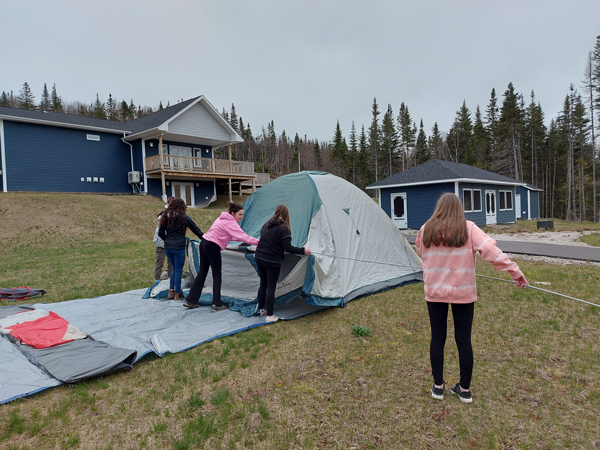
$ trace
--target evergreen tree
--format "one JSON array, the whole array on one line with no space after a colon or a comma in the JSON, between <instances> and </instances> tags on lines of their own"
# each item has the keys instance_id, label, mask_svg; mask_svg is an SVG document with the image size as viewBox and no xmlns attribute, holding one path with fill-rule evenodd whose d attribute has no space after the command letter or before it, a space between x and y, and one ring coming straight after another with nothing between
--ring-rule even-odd
<instances>
[{"instance_id":1,"label":"evergreen tree","mask_svg":"<svg viewBox=\"0 0 600 450\"><path fill-rule=\"evenodd\" d=\"M407 106L402 102L400 107L399 114L397 118L399 137L400 156L402 163L402 172L410 167L409 162L412 156L412 152L415 145L416 132L413 127L413 122Z\"/></svg>"},{"instance_id":2,"label":"evergreen tree","mask_svg":"<svg viewBox=\"0 0 600 450\"><path fill-rule=\"evenodd\" d=\"M137 109L132 99L131 99L130 103L128 107L130 112L130 120L132 120L140 116L136 116L136 113Z\"/></svg>"},{"instance_id":3,"label":"evergreen tree","mask_svg":"<svg viewBox=\"0 0 600 450\"><path fill-rule=\"evenodd\" d=\"M321 156L320 148L318 140L315 140L313 146L313 153L314 159L316 166L315 165L315 170L319 170L322 168L323 164Z\"/></svg>"},{"instance_id":4,"label":"evergreen tree","mask_svg":"<svg viewBox=\"0 0 600 450\"><path fill-rule=\"evenodd\" d=\"M293 154L290 163L290 171L293 172L297 171L299 172L301 171L300 150L300 140L297 132L294 139L293 148Z\"/></svg>"},{"instance_id":5,"label":"evergreen tree","mask_svg":"<svg viewBox=\"0 0 600 450\"><path fill-rule=\"evenodd\" d=\"M352 121L351 131L350 136L350 164L351 168L350 179L352 179L352 183L356 186L356 167L358 147L358 143L354 121Z\"/></svg>"},{"instance_id":6,"label":"evergreen tree","mask_svg":"<svg viewBox=\"0 0 600 450\"><path fill-rule=\"evenodd\" d=\"M381 155L383 160L384 155L388 160L387 168L382 178L388 177L394 174L394 160L396 159L397 149L399 142L398 134L394 122L393 111L390 103L388 104L388 108L382 120L381 133Z\"/></svg>"},{"instance_id":7,"label":"evergreen tree","mask_svg":"<svg viewBox=\"0 0 600 450\"><path fill-rule=\"evenodd\" d=\"M10 101L8 96L4 90L0 96L0 107L10 107Z\"/></svg>"},{"instance_id":8,"label":"evergreen tree","mask_svg":"<svg viewBox=\"0 0 600 450\"><path fill-rule=\"evenodd\" d=\"M332 151L331 153L332 163L334 163L337 168L337 175L341 177L342 167L345 157L344 144L343 146L344 140L338 119L336 126L332 143Z\"/></svg>"},{"instance_id":9,"label":"evergreen tree","mask_svg":"<svg viewBox=\"0 0 600 450\"><path fill-rule=\"evenodd\" d=\"M438 126L437 121L432 128L432 133L430 137L429 136L429 141L428 145L431 158L436 159L443 159L443 138Z\"/></svg>"},{"instance_id":10,"label":"evergreen tree","mask_svg":"<svg viewBox=\"0 0 600 450\"><path fill-rule=\"evenodd\" d=\"M489 156L488 167L494 166L493 162L497 157L497 133L499 114L499 109L495 89L493 88L491 92L490 100L486 109L485 124L486 129L489 139L490 146L488 152Z\"/></svg>"},{"instance_id":11,"label":"evergreen tree","mask_svg":"<svg viewBox=\"0 0 600 450\"><path fill-rule=\"evenodd\" d=\"M47 84L45 82L44 85L40 103L39 108L42 111L49 111L50 109L50 96L47 88Z\"/></svg>"},{"instance_id":12,"label":"evergreen tree","mask_svg":"<svg viewBox=\"0 0 600 450\"><path fill-rule=\"evenodd\" d=\"M36 110L35 101L35 97L32 92L27 82L25 82L21 90L19 95L20 107L26 110Z\"/></svg>"},{"instance_id":13,"label":"evergreen tree","mask_svg":"<svg viewBox=\"0 0 600 450\"><path fill-rule=\"evenodd\" d=\"M371 166L370 161L365 161L366 165L374 167L374 180L370 177L370 169L368 173L368 177L367 184L374 181L378 181L379 175L379 167L378 154L380 146L380 134L379 121L378 117L380 113L376 99L374 98L372 106L372 121L369 130L369 149L372 156L368 158L374 162Z\"/></svg>"},{"instance_id":14,"label":"evergreen tree","mask_svg":"<svg viewBox=\"0 0 600 450\"><path fill-rule=\"evenodd\" d=\"M361 128L361 133L359 139L359 150L358 167L358 171L360 175L360 187L363 189L368 185L372 177L370 170L369 162L370 148L368 141L367 135L365 131L364 124Z\"/></svg>"},{"instance_id":15,"label":"evergreen tree","mask_svg":"<svg viewBox=\"0 0 600 450\"><path fill-rule=\"evenodd\" d=\"M221 115L228 123L230 122L229 118L229 114L228 113L225 109L223 106Z\"/></svg>"},{"instance_id":16,"label":"evergreen tree","mask_svg":"<svg viewBox=\"0 0 600 450\"><path fill-rule=\"evenodd\" d=\"M57 95L56 86L54 83L53 86L50 99L50 110L54 112L58 112L60 113L64 112L62 101L61 97Z\"/></svg>"},{"instance_id":17,"label":"evergreen tree","mask_svg":"<svg viewBox=\"0 0 600 450\"><path fill-rule=\"evenodd\" d=\"M106 103L106 115L107 119L113 121L117 121L118 119L117 105L117 101L113 99L111 94L109 92L109 97Z\"/></svg>"},{"instance_id":18,"label":"evergreen tree","mask_svg":"<svg viewBox=\"0 0 600 450\"><path fill-rule=\"evenodd\" d=\"M592 198L593 208L592 206L593 221L598 221L597 196L596 161L597 161L596 136L597 116L596 111L600 114L600 102L597 101L600 96L600 36L598 36L596 43L598 60L595 56L596 52L592 51L588 52L588 57L584 74L583 86L585 90L590 120L591 143L592 151ZM598 103L598 108L595 107Z\"/></svg>"},{"instance_id":19,"label":"evergreen tree","mask_svg":"<svg viewBox=\"0 0 600 450\"><path fill-rule=\"evenodd\" d=\"M546 128L544 122L544 114L540 104L536 103L534 91L532 90L530 96L530 103L524 112L523 132L525 156L524 159L529 160L524 169L524 180L528 180L533 185L537 185L538 174L540 170L541 148L546 138Z\"/></svg>"},{"instance_id":20,"label":"evergreen tree","mask_svg":"<svg viewBox=\"0 0 600 450\"><path fill-rule=\"evenodd\" d=\"M159 111L164 109L162 102L161 100L159 103L159 107L158 109Z\"/></svg>"},{"instance_id":21,"label":"evergreen tree","mask_svg":"<svg viewBox=\"0 0 600 450\"><path fill-rule=\"evenodd\" d=\"M504 94L503 102L500 112L500 116L497 129L497 139L498 149L496 163L496 171L501 174L508 176L517 180L522 180L522 169L521 150L523 123L522 96L515 91L512 83L509 84Z\"/></svg>"},{"instance_id":22,"label":"evergreen tree","mask_svg":"<svg viewBox=\"0 0 600 450\"><path fill-rule=\"evenodd\" d=\"M132 119L132 114L130 109L129 106L125 100L123 100L120 105L120 119L122 122L126 122Z\"/></svg>"},{"instance_id":23,"label":"evergreen tree","mask_svg":"<svg viewBox=\"0 0 600 450\"><path fill-rule=\"evenodd\" d=\"M473 128L473 132L471 141L471 145L473 161L469 164L483 169L488 170L490 164L489 160L490 140L489 134L483 122L483 121L479 106L476 107L475 122Z\"/></svg>"},{"instance_id":24,"label":"evergreen tree","mask_svg":"<svg viewBox=\"0 0 600 450\"><path fill-rule=\"evenodd\" d=\"M99 100L99 96L97 93L97 98L95 102L91 106L91 117L97 118L98 119L102 119L106 120L105 104Z\"/></svg>"},{"instance_id":25,"label":"evergreen tree","mask_svg":"<svg viewBox=\"0 0 600 450\"><path fill-rule=\"evenodd\" d=\"M235 131L239 133L240 129L238 129L238 118L234 104L232 103L231 109L229 117L230 117L230 124Z\"/></svg>"},{"instance_id":26,"label":"evergreen tree","mask_svg":"<svg viewBox=\"0 0 600 450\"><path fill-rule=\"evenodd\" d=\"M418 165L422 164L426 162L430 159L430 156L427 137L424 131L423 123L422 118L420 122L420 127L416 142L415 153L415 164Z\"/></svg>"},{"instance_id":27,"label":"evergreen tree","mask_svg":"<svg viewBox=\"0 0 600 450\"><path fill-rule=\"evenodd\" d=\"M462 101L464 102L457 112L454 122L449 132L446 140L449 148L451 156L454 162L464 162L467 164L474 162L470 145L470 143L472 136L472 129L471 114L466 105L466 101Z\"/></svg>"}]
</instances>

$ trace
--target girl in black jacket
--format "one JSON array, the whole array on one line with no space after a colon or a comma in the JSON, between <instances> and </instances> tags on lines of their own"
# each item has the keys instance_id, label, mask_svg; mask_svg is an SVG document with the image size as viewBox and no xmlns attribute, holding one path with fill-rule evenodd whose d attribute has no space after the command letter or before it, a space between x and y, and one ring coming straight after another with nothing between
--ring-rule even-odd
<instances>
[{"instance_id":1,"label":"girl in black jacket","mask_svg":"<svg viewBox=\"0 0 600 450\"><path fill-rule=\"evenodd\" d=\"M279 205L276 209L275 213L265 224L262 228L260 238L255 255L255 259L259 273L260 281L260 285L258 293L258 305L261 316L267 314L266 322L276 322L279 318L273 314L275 291L279 276L281 267L281 261L286 251L289 253L310 255L311 251L306 248L295 247L291 245L292 238L288 207L284 205Z\"/></svg>"},{"instance_id":2,"label":"girl in black jacket","mask_svg":"<svg viewBox=\"0 0 600 450\"><path fill-rule=\"evenodd\" d=\"M161 217L158 235L164 242L165 253L173 268L170 278L170 287L167 299L179 300L183 300L183 296L181 290L181 285L182 273L185 262L186 232L188 227L198 238L202 238L203 233L190 217L186 213L187 206L181 198L175 198L169 203L167 208Z\"/></svg>"}]
</instances>

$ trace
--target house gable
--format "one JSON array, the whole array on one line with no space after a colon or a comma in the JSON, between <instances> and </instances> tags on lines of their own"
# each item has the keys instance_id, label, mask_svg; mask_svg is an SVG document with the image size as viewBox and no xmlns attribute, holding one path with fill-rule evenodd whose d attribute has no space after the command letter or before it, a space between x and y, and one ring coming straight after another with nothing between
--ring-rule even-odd
<instances>
[{"instance_id":1,"label":"house gable","mask_svg":"<svg viewBox=\"0 0 600 450\"><path fill-rule=\"evenodd\" d=\"M167 124L166 131L173 134L191 136L200 138L211 139L222 141L236 141L236 137L230 133L223 127L203 105L197 103Z\"/></svg>"}]
</instances>

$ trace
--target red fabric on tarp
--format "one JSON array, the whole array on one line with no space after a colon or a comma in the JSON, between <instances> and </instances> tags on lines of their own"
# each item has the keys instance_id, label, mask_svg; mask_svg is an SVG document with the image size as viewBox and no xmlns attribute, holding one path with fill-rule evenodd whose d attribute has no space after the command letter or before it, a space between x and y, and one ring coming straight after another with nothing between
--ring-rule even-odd
<instances>
[{"instance_id":1,"label":"red fabric on tarp","mask_svg":"<svg viewBox=\"0 0 600 450\"><path fill-rule=\"evenodd\" d=\"M48 315L35 320L22 323L9 327L11 335L18 339L23 343L30 345L36 348L46 348L58 345L63 343L72 341L74 339L64 339L69 323L63 318L54 312L50 311Z\"/></svg>"}]
</instances>

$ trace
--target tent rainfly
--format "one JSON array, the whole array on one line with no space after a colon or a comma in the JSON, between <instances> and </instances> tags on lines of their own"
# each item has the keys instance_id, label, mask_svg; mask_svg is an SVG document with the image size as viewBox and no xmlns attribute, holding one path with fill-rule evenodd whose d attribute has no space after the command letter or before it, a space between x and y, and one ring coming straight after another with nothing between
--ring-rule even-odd
<instances>
[{"instance_id":1,"label":"tent rainfly","mask_svg":"<svg viewBox=\"0 0 600 450\"><path fill-rule=\"evenodd\" d=\"M343 306L352 299L413 281L422 281L422 267L420 259L389 217L368 195L352 184L330 173L305 171L280 177L264 186L244 202L245 214L240 224L247 234L259 238L262 226L272 216L279 203L289 208L293 246L311 248L311 256L285 254L276 292L276 305L285 304L301 296L306 298L306 305L329 306ZM251 315L254 311L259 282L253 251L240 243L231 243L222 253L223 273L222 297L245 315ZM188 244L191 277L195 277L198 270L198 240L192 240ZM210 270L201 299L202 304L209 304L212 299L212 280Z\"/></svg>"}]
</instances>

